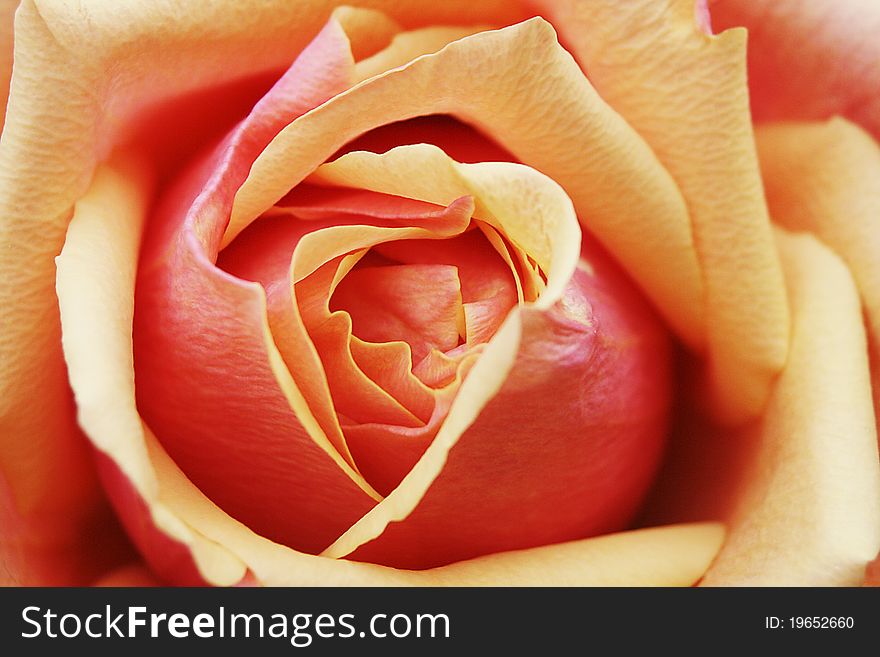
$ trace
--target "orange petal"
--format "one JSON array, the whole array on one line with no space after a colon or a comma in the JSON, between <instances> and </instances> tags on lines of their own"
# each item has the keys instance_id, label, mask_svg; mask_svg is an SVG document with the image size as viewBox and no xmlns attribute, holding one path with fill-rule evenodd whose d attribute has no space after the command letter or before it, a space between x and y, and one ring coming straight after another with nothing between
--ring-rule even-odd
<instances>
[{"instance_id":1,"label":"orange petal","mask_svg":"<svg viewBox=\"0 0 880 657\"><path fill-rule=\"evenodd\" d=\"M875 587L880 586L880 554L876 559L875 559L866 567L865 578L863 582L863 586L868 586Z\"/></svg>"},{"instance_id":2,"label":"orange petal","mask_svg":"<svg viewBox=\"0 0 880 657\"><path fill-rule=\"evenodd\" d=\"M335 308L343 309L352 317L352 332L363 340L377 343L403 340L412 346L414 360L420 360L432 349L447 351L456 347L465 330L458 269L449 265L430 265L426 264L359 268L348 274L342 281L333 296L332 303Z\"/></svg>"},{"instance_id":3,"label":"orange petal","mask_svg":"<svg viewBox=\"0 0 880 657\"><path fill-rule=\"evenodd\" d=\"M625 4L613 0L547 1L536 3L547 8L602 97L631 124L650 145L682 191L689 211L705 289L705 325L716 400L728 420L743 420L758 415L767 399L772 381L785 362L788 339L788 313L782 275L765 206L753 140L746 76L746 31L732 30L716 36L707 35L698 25L694 0L640 1ZM667 264L653 272L662 279L668 274Z\"/></svg>"},{"instance_id":4,"label":"orange petal","mask_svg":"<svg viewBox=\"0 0 880 657\"><path fill-rule=\"evenodd\" d=\"M72 517L21 514L4 477L0 474L0 563L0 586L84 586L96 577L133 557L133 551L112 511L104 505L88 510L79 509Z\"/></svg>"},{"instance_id":5,"label":"orange petal","mask_svg":"<svg viewBox=\"0 0 880 657\"><path fill-rule=\"evenodd\" d=\"M880 140L880 98L876 92L880 85L880 43L876 37L880 29L880 6L871 0L812 0L808 2L793 0L714 0L711 4L713 23L720 28L741 25L749 29L749 82L754 116L758 121L793 119L826 119L838 114L856 122Z\"/></svg>"},{"instance_id":6,"label":"orange petal","mask_svg":"<svg viewBox=\"0 0 880 657\"><path fill-rule=\"evenodd\" d=\"M388 257L397 262L410 264L440 262L451 265L457 269L465 318L466 337L468 344L476 344L488 341L504 320L507 313L517 303L517 291L510 269L485 237L483 231L471 230L455 238L444 240L411 240L386 243L376 247L375 251Z\"/></svg>"},{"instance_id":7,"label":"orange petal","mask_svg":"<svg viewBox=\"0 0 880 657\"><path fill-rule=\"evenodd\" d=\"M730 520L730 535L702 583L709 585L860 585L866 565L880 549L880 470L864 330L857 291L844 264L810 235L791 236L779 230L778 242L785 266L793 313L792 348L788 364L777 382L761 424L739 439L749 450L747 471L737 492L737 506Z\"/></svg>"},{"instance_id":8,"label":"orange petal","mask_svg":"<svg viewBox=\"0 0 880 657\"><path fill-rule=\"evenodd\" d=\"M296 285L296 298L308 336L301 339L312 341L320 357L337 412L355 422L385 422L407 426L421 426L430 412L429 408L408 409L361 370L350 348L353 329L350 315L344 311L330 312L329 305L330 290L340 261L338 257ZM290 341L292 336L288 336L283 340Z\"/></svg>"},{"instance_id":9,"label":"orange petal","mask_svg":"<svg viewBox=\"0 0 880 657\"><path fill-rule=\"evenodd\" d=\"M368 380L360 368L354 351L349 351L350 326L341 314L331 318L333 325L327 328L322 345L314 345L304 322L307 311L313 328L330 318L325 295L307 299L302 283L326 262L354 250L365 248L384 241L409 237L440 237L457 234L467 227L473 210L473 201L466 197L455 200L448 208L404 198L358 190L321 188L302 186L284 198L285 205L249 227L221 253L220 264L235 275L262 283L268 294L270 326L281 353L309 400L331 415L337 429L328 373L333 379L337 404L345 396L356 405L364 406L356 400L366 395L375 404L378 400L390 412L403 410L397 402L377 386L378 379ZM431 411L424 406L433 401L424 394L404 405L420 417L428 417ZM334 362L322 364L316 346L325 346L323 357Z\"/></svg>"}]
</instances>

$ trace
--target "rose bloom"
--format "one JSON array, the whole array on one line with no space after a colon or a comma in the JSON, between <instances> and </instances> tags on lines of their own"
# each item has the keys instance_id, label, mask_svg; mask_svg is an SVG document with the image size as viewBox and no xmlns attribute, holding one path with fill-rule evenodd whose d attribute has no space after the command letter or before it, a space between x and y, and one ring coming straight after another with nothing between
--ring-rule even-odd
<instances>
[{"instance_id":1,"label":"rose bloom","mask_svg":"<svg viewBox=\"0 0 880 657\"><path fill-rule=\"evenodd\" d=\"M880 6L872 0L553 0L432 2L359 0L354 8L328 0L2 1L2 85L9 90L0 150L0 571L7 584L424 585L857 585L877 577L869 565L880 547L880 474L874 400L880 320Z\"/></svg>"}]
</instances>

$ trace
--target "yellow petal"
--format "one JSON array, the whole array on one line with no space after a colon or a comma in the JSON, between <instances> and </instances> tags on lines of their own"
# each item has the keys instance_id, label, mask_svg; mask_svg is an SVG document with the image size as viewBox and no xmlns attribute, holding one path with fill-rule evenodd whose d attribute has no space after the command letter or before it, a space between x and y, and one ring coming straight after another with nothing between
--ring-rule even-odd
<instances>
[{"instance_id":1,"label":"yellow petal","mask_svg":"<svg viewBox=\"0 0 880 657\"><path fill-rule=\"evenodd\" d=\"M777 234L793 311L792 341L789 360L771 395L765 417L748 443L753 447L726 543L703 581L707 585L859 585L866 565L880 549L880 470L864 331L857 291L843 262L810 235L792 236L780 230Z\"/></svg>"},{"instance_id":2,"label":"yellow petal","mask_svg":"<svg viewBox=\"0 0 880 657\"><path fill-rule=\"evenodd\" d=\"M89 192L78 204L62 253L57 259L57 287L63 333L64 350L78 409L78 420L96 448L118 465L136 491L147 502L154 523L170 536L188 546L206 567L211 581L232 584L243 576L244 568L240 561L194 533L164 507L155 475L148 461L143 427L135 405L131 333L134 302L134 281L141 231L147 209L149 178L142 163L126 159L99 168Z\"/></svg>"},{"instance_id":3,"label":"yellow petal","mask_svg":"<svg viewBox=\"0 0 880 657\"><path fill-rule=\"evenodd\" d=\"M174 96L286 67L324 24L336 3L331 0L253 0L246 2L161 2L84 0L73 4L64 0L23 0L16 19L15 69L0 150L0 298L0 323L4 331L0 347L0 463L21 511L90 509L97 494L81 435L76 427L60 346L60 330L54 288L55 274L54 257L60 252L74 203L86 191L97 162L104 158L139 114ZM523 12L501 0L478 3L462 0L426 5L422 3L377 0L358 3L384 11L407 27L455 22L504 24L518 19ZM69 496L57 498L54 483L63 478L69 482ZM364 25L362 13L353 24Z\"/></svg>"},{"instance_id":4,"label":"yellow petal","mask_svg":"<svg viewBox=\"0 0 880 657\"><path fill-rule=\"evenodd\" d=\"M713 380L719 409L729 421L757 416L766 401L773 379L785 362L788 339L788 312L783 281L764 202L753 141L746 74L746 34L744 29L733 29L716 36L709 36L698 28L694 0L644 0L622 3L612 0L546 0L541 3L554 18L598 91L646 140L682 190L690 215L705 286L706 325ZM665 277L665 268L656 273Z\"/></svg>"},{"instance_id":5,"label":"yellow petal","mask_svg":"<svg viewBox=\"0 0 880 657\"><path fill-rule=\"evenodd\" d=\"M859 289L867 315L871 344L876 358L880 344L880 211L880 147L867 132L842 117L824 122L766 124L756 129L758 149L770 213L774 221L791 230L812 232L835 251L847 264ZM875 395L880 395L880 373L875 368Z\"/></svg>"},{"instance_id":6,"label":"yellow petal","mask_svg":"<svg viewBox=\"0 0 880 657\"><path fill-rule=\"evenodd\" d=\"M445 205L463 196L474 196L475 216L494 227L515 245L533 257L547 275L547 286L537 302L538 307L547 308L558 299L571 276L579 258L581 237L571 201L553 181L526 166L510 163L458 164L433 145L417 144L398 147L382 154L359 151L347 154L333 162L322 165L309 180L317 183L359 188Z\"/></svg>"},{"instance_id":7,"label":"yellow petal","mask_svg":"<svg viewBox=\"0 0 880 657\"><path fill-rule=\"evenodd\" d=\"M462 562L425 572L424 577L434 585L577 586L691 586L702 577L723 542L724 534L723 525L715 523L695 523L650 528L601 536L595 538L526 550L498 554Z\"/></svg>"},{"instance_id":8,"label":"yellow petal","mask_svg":"<svg viewBox=\"0 0 880 657\"><path fill-rule=\"evenodd\" d=\"M645 143L596 93L568 54L559 46L551 26L538 18L499 31L485 32L453 42L439 51L367 80L298 119L281 132L256 161L246 182L237 193L226 242L348 141L375 127L412 117L439 113L452 114L494 138L523 162L556 180L569 194L583 223L619 258L681 336L694 346L701 342L703 291L686 209L676 186Z\"/></svg>"}]
</instances>

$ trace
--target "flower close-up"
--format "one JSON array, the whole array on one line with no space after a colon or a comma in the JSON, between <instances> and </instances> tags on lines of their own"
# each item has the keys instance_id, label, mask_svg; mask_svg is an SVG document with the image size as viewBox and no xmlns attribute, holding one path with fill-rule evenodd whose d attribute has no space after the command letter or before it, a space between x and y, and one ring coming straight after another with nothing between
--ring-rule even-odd
<instances>
[{"instance_id":1,"label":"flower close-up","mask_svg":"<svg viewBox=\"0 0 880 657\"><path fill-rule=\"evenodd\" d=\"M0 84L5 100L0 155L0 582L7 585L428 586L855 586L880 582L880 468L876 411L880 392L880 7L876 0L537 0L466 2L288 0L0 0Z\"/></svg>"}]
</instances>

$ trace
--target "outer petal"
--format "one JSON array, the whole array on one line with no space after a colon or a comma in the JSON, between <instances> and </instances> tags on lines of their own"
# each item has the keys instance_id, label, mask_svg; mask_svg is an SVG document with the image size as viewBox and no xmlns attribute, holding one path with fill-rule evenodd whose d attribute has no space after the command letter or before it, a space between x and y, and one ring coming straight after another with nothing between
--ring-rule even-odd
<instances>
[{"instance_id":1,"label":"outer petal","mask_svg":"<svg viewBox=\"0 0 880 657\"><path fill-rule=\"evenodd\" d=\"M774 221L791 230L812 232L835 251L847 264L857 284L867 316L871 346L876 363L880 364L880 237L880 148L870 135L845 119L837 118L821 123L794 123L768 124L757 129L756 135L769 208ZM874 367L875 397L880 394L880 369Z\"/></svg>"},{"instance_id":2,"label":"outer petal","mask_svg":"<svg viewBox=\"0 0 880 657\"><path fill-rule=\"evenodd\" d=\"M703 581L705 585L859 585L863 580L866 564L874 558L880 546L880 469L865 340L857 291L844 264L810 235L793 237L780 231L778 239L785 267L794 315L792 347L789 361L774 390L765 417L752 433L740 437L749 450L729 537Z\"/></svg>"},{"instance_id":3,"label":"outer petal","mask_svg":"<svg viewBox=\"0 0 880 657\"><path fill-rule=\"evenodd\" d=\"M873 0L710 0L713 22L717 27L744 26L749 29L749 84L752 94L752 108L756 120L823 119L840 114L859 124L880 140L880 45L880 4Z\"/></svg>"},{"instance_id":4,"label":"outer petal","mask_svg":"<svg viewBox=\"0 0 880 657\"><path fill-rule=\"evenodd\" d=\"M54 292L54 257L60 252L74 203L86 190L96 164L128 130L134 120L164 99L286 66L326 20L335 3L331 0L226 2L221 1L144 3L140 0L100 1L24 0L16 18L15 71L0 149L0 279L0 316L4 339L0 343L0 466L9 483L16 508L25 515L65 516L75 526L77 513L92 514L98 494L85 443L77 428L60 347L58 314ZM477 4L463 0L430 5L378 0L361 4L385 9L407 26L457 21L506 23L517 18L520 11L499 0ZM57 484L65 482L64 495L58 495Z\"/></svg>"},{"instance_id":5,"label":"outer petal","mask_svg":"<svg viewBox=\"0 0 880 657\"><path fill-rule=\"evenodd\" d=\"M766 401L773 379L785 362L788 339L788 314L781 270L775 250L763 196L754 147L746 81L745 30L732 30L718 36L707 35L698 25L694 0L645 0L623 3L613 0L547 0L536 4L546 7L602 97L644 137L678 184L688 205L705 286L706 332L719 410L731 421L757 416ZM654 275L665 276L665 268Z\"/></svg>"},{"instance_id":6,"label":"outer petal","mask_svg":"<svg viewBox=\"0 0 880 657\"><path fill-rule=\"evenodd\" d=\"M435 113L453 114L491 136L523 162L550 176L565 188L583 221L627 268L679 333L692 344L700 343L702 286L684 203L673 182L646 145L594 91L571 58L558 44L549 24L537 18L503 30L478 34L452 43L437 53L422 56L405 66L367 80L296 121L282 131L258 159L236 197L226 242L353 137L387 123Z\"/></svg>"},{"instance_id":7,"label":"outer petal","mask_svg":"<svg viewBox=\"0 0 880 657\"><path fill-rule=\"evenodd\" d=\"M59 285L67 357L71 360L71 378L81 407L81 419L100 454L101 471L119 511L152 568L167 582L232 584L250 572L257 582L269 585L691 585L701 576L720 546L724 532L718 525L704 524L664 527L491 556L429 571L411 572L302 554L258 536L210 502L181 472L138 417L134 400L131 331L135 255L143 212L143 196L138 192L136 168L120 173L106 167L99 172L89 196L71 227L65 251L59 262ZM99 583L144 583L140 569L113 572ZM111 228L110 215L118 220Z\"/></svg>"}]
</instances>

